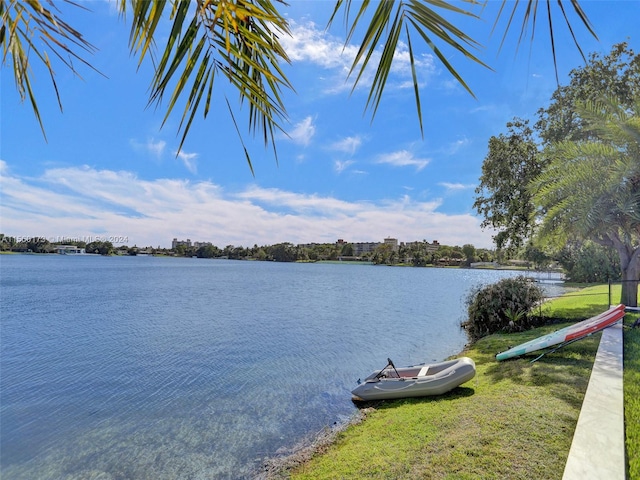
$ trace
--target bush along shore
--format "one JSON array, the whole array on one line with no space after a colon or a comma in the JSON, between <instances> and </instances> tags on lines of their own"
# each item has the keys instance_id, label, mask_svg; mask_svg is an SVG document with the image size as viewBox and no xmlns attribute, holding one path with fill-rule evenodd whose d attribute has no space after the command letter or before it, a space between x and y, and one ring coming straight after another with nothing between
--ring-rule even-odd
<instances>
[{"instance_id":1,"label":"bush along shore","mask_svg":"<svg viewBox=\"0 0 640 480\"><path fill-rule=\"evenodd\" d=\"M476 378L442 396L379 402L361 410L357 421L343 429L328 430L312 444L295 455L268 461L261 478L274 479L337 479L341 478L418 479L558 479L562 476L600 339L600 333L571 344L532 363L533 355L500 363L495 360L495 353L605 311L608 303L605 286L585 289L579 293L557 299L544 304L544 315L565 321L518 333L497 333L480 339L459 354L474 358L477 368ZM640 329L630 327L638 315L627 314L624 321L624 392L627 460L627 479L640 480Z\"/></svg>"}]
</instances>

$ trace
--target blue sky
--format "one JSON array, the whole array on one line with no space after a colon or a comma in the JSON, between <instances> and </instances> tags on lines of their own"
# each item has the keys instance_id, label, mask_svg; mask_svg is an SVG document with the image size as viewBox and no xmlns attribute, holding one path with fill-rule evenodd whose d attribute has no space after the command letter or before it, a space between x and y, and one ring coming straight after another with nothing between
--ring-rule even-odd
<instances>
[{"instance_id":1,"label":"blue sky","mask_svg":"<svg viewBox=\"0 0 640 480\"><path fill-rule=\"evenodd\" d=\"M147 107L151 70L148 61L139 68L128 47L128 26L108 1L85 2L92 12L64 7L65 18L99 49L89 60L104 76L80 66L81 80L58 63L56 76L64 110L60 112L46 71L34 63L35 87L47 136L45 141L28 102L20 103L10 68L4 65L1 72L0 203L0 232L10 236L60 238L112 238L130 245L169 247L173 238L212 242L216 246L347 241L356 242L380 241L389 236L401 241L438 240L441 244L492 248L491 231L480 229L481 220L472 208L489 138L504 132L506 123L516 116L534 119L536 110L547 105L556 84L546 25L541 16L533 44L525 41L517 48L519 28L513 30L498 53L506 16L492 36L491 32L499 2L490 2L479 20L459 19L455 22L483 46L476 53L493 71L474 64L455 51L444 51L474 92L475 99L458 84L425 46L414 40L418 63L425 138L420 133L404 44L396 54L397 62L374 120L365 110L368 82L351 93L352 84L345 76L360 37L344 49L345 29L342 20L324 30L334 2L322 0L294 0L284 10L291 22L292 38L282 40L293 63L284 70L297 91L284 95L290 122L286 127L290 137L277 136L278 162L260 140L250 140L245 123L239 124L252 156L255 175L250 172L221 94L227 92L233 104L237 96L219 83L209 117L197 116L181 152L177 155L179 114L172 115L162 129L163 107ZM600 41L593 39L582 26L575 30L585 53L609 53L613 44L626 41L639 52L640 0L584 1L580 2L592 22ZM584 63L556 15L556 43L560 82L568 84L568 72Z\"/></svg>"}]
</instances>

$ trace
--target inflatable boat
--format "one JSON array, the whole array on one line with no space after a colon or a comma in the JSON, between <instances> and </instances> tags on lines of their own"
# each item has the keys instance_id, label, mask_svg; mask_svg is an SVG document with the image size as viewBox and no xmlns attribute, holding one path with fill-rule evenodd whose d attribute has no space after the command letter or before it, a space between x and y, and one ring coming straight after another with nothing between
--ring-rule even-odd
<instances>
[{"instance_id":1,"label":"inflatable boat","mask_svg":"<svg viewBox=\"0 0 640 480\"><path fill-rule=\"evenodd\" d=\"M441 395L470 380L476 375L475 361L467 357L460 358L432 364L425 364L396 368L390 358L385 369L375 371L363 381L358 380L358 386L352 391L353 401L365 401L380 400Z\"/></svg>"}]
</instances>

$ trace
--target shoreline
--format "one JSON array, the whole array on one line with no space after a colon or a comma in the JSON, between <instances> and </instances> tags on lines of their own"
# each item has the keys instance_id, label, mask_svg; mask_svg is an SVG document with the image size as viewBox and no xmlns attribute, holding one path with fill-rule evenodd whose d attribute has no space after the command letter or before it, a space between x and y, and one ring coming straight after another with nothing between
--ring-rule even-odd
<instances>
[{"instance_id":1,"label":"shoreline","mask_svg":"<svg viewBox=\"0 0 640 480\"><path fill-rule=\"evenodd\" d=\"M557 330L557 323L518 333L491 335L463 348L463 354L477 358L478 374L475 381L464 395L455 395L443 400L409 400L382 409L374 404L353 421L339 428L322 430L316 439L287 455L266 461L258 479L265 480L300 478L346 478L355 471L372 476L385 472L386 478L423 478L427 472L435 478L442 478L453 471L480 478L484 475L500 478L561 478L565 468L599 347L601 334L590 336L547 358L545 362L530 363L530 358L525 357L495 364L494 353L514 342L527 341L534 336ZM626 408L634 387L629 387L628 378L637 374L624 368L626 473L632 478L640 480L640 462L631 458L639 448L637 429L629 429L639 412L637 408ZM587 312L576 311L576 306L583 307L584 299L567 298L554 305L555 314L571 324ZM631 328L627 318L628 336L624 342L624 357L630 359L640 334ZM537 432L534 436L522 436L523 431ZM547 458L543 466L540 462L540 454ZM389 435L394 435L394 443L387 442Z\"/></svg>"},{"instance_id":2,"label":"shoreline","mask_svg":"<svg viewBox=\"0 0 640 480\"><path fill-rule=\"evenodd\" d=\"M291 447L286 449L289 453L278 454L264 459L257 473L253 478L256 480L282 480L288 478L288 472L302 465L310 460L315 456L324 452L328 448L335 443L337 436L348 428L359 424L363 422L371 412L376 409L372 406L365 406L357 410L349 419L342 422L336 422L331 426L326 426L321 430L315 433L308 434L297 442ZM367 405L372 405L369 401Z\"/></svg>"}]
</instances>

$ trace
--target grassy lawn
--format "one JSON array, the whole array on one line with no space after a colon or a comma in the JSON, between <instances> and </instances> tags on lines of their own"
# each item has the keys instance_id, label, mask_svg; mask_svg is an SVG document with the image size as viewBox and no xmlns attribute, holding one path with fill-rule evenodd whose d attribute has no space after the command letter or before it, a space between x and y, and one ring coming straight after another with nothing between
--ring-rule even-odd
<instances>
[{"instance_id":1,"label":"grassy lawn","mask_svg":"<svg viewBox=\"0 0 640 480\"><path fill-rule=\"evenodd\" d=\"M339 478L420 479L559 479L562 475L601 334L574 343L531 364L533 356L502 362L495 362L495 354L515 345L601 312L608 307L607 286L581 290L582 294L557 299L544 306L544 315L568 321L521 333L486 337L460 354L474 358L477 368L477 377L444 396L381 402L366 410L366 420L339 433L333 443L293 470L275 475L280 478L305 479ZM640 329L625 331L625 408L630 480L640 480Z\"/></svg>"},{"instance_id":2,"label":"grassy lawn","mask_svg":"<svg viewBox=\"0 0 640 480\"><path fill-rule=\"evenodd\" d=\"M629 480L640 480L640 328L634 329L626 329L624 333L624 392L626 436L627 456L629 463ZM627 320L625 324L631 324Z\"/></svg>"}]
</instances>

